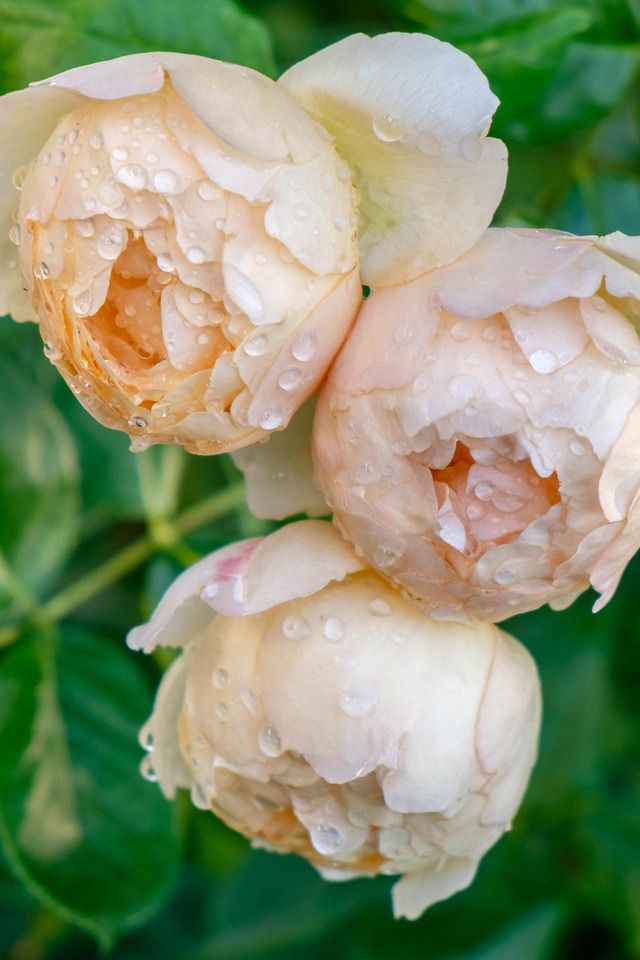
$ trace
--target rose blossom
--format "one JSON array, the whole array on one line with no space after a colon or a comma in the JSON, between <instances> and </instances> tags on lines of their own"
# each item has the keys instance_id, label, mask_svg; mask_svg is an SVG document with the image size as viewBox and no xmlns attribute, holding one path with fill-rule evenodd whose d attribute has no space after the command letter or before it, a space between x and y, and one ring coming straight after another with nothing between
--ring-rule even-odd
<instances>
[{"instance_id":1,"label":"rose blossom","mask_svg":"<svg viewBox=\"0 0 640 960\"><path fill-rule=\"evenodd\" d=\"M380 874L402 875L393 892L395 914L411 918L470 883L482 856L508 828L520 802L536 755L541 698L535 666L523 646L493 625L445 623L428 619L376 574L366 568L329 523L303 520L266 537L230 545L191 567L168 590L149 622L130 633L130 646L150 652L158 643L183 649L165 676L140 742L150 751L142 770L171 798L177 787L190 788L193 801L267 849L302 854L330 881Z\"/></svg>"},{"instance_id":2,"label":"rose blossom","mask_svg":"<svg viewBox=\"0 0 640 960\"><path fill-rule=\"evenodd\" d=\"M39 319L46 352L90 412L106 425L130 431L138 448L152 442L178 442L197 453L213 453L252 442L283 426L316 386L346 334L361 296L355 239L356 197L329 137L281 87L252 70L199 57L164 53L136 55L69 71L41 85L1 98L0 111L4 124L2 211L10 238L17 244L24 282ZM18 320L33 314L18 286L18 269L1 277L0 312L10 309ZM15 168L14 182L21 190L17 221L9 228L18 199L8 177Z\"/></svg>"},{"instance_id":3,"label":"rose blossom","mask_svg":"<svg viewBox=\"0 0 640 960\"><path fill-rule=\"evenodd\" d=\"M319 399L314 425L313 447L317 477L342 532L380 572L407 591L431 615L459 618L474 615L495 621L546 603L561 609L590 584L601 593L596 610L609 600L626 564L640 544L640 239L615 233L603 238L581 238L553 231L493 229L458 262L409 284L376 292L368 299Z\"/></svg>"},{"instance_id":4,"label":"rose blossom","mask_svg":"<svg viewBox=\"0 0 640 960\"><path fill-rule=\"evenodd\" d=\"M506 170L505 145L485 136L497 102L480 70L467 56L449 45L421 35L390 34L374 38L353 36L293 67L277 84L252 70L203 58L170 53L141 54L71 70L34 87L0 98L4 137L0 160L0 232L6 236L0 251L0 312L39 321L46 351L86 408L105 425L129 431L135 450L154 442L176 442L199 454L237 449L281 429L321 380L348 331L361 296L358 274L359 242L362 246L364 282L402 282L467 250L489 222L502 194Z\"/></svg>"}]
</instances>

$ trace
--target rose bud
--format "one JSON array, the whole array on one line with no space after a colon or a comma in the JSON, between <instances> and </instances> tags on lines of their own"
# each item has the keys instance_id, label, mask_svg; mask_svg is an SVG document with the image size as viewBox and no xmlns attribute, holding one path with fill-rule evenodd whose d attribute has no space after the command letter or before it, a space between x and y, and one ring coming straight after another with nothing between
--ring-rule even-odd
<instances>
[{"instance_id":1,"label":"rose bud","mask_svg":"<svg viewBox=\"0 0 640 960\"><path fill-rule=\"evenodd\" d=\"M540 717L540 693L536 669L524 647L493 625L447 623L426 618L396 590L363 565L330 523L302 520L266 537L224 547L186 571L168 590L149 622L130 633L130 646L150 652L159 643L183 648L160 685L152 715L140 737L149 752L142 769L171 798L178 787L189 788L195 805L214 812L258 846L303 855L329 881L380 874L401 875L393 890L394 914L414 919L431 904L470 884L482 856L507 830L522 798L535 757Z\"/></svg>"},{"instance_id":2,"label":"rose bud","mask_svg":"<svg viewBox=\"0 0 640 960\"><path fill-rule=\"evenodd\" d=\"M313 393L346 335L360 301L358 229L361 235L365 283L400 283L437 264L448 262L472 245L490 221L505 186L505 145L485 136L497 102L480 70L465 54L424 35L392 34L374 38L354 36L293 67L277 84L252 70L203 58L169 53L142 54L71 70L35 87L0 98L0 116L5 134L0 160L0 233L8 237L0 251L0 312L39 321L46 351L86 408L105 425L130 432L135 450L154 442L176 442L199 454L241 448L285 427L295 410ZM22 192L18 205L12 181Z\"/></svg>"},{"instance_id":3,"label":"rose bud","mask_svg":"<svg viewBox=\"0 0 640 960\"><path fill-rule=\"evenodd\" d=\"M566 606L590 584L601 594L596 610L610 599L626 564L640 544L640 338L640 239L615 233L601 239L549 231L493 229L463 258L410 284L376 292L368 299L319 399L313 430L313 450L318 480L342 532L378 571L403 588L431 616L460 618L473 615L494 621L549 603L556 609Z\"/></svg>"}]
</instances>

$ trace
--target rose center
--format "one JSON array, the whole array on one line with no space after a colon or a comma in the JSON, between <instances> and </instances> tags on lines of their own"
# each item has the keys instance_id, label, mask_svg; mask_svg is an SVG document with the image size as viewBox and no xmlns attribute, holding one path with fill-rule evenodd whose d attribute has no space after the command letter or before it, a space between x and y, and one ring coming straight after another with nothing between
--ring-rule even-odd
<instances>
[{"instance_id":1,"label":"rose center","mask_svg":"<svg viewBox=\"0 0 640 960\"><path fill-rule=\"evenodd\" d=\"M476 462L466 444L458 442L452 460L444 469L431 470L439 506L440 534L443 540L465 554L481 552L496 544L503 544L514 540L526 527L560 501L558 478L555 473L545 478L538 475L529 460L509 461L504 460L486 464Z\"/></svg>"}]
</instances>

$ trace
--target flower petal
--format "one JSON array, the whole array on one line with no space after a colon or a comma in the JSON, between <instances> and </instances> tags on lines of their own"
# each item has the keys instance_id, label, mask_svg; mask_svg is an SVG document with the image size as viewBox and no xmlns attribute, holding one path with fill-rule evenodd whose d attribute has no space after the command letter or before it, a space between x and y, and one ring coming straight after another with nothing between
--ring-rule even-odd
<instances>
[{"instance_id":1,"label":"flower petal","mask_svg":"<svg viewBox=\"0 0 640 960\"><path fill-rule=\"evenodd\" d=\"M407 874L395 884L392 890L393 912L395 918L417 919L430 905L445 899L469 886L473 880L478 868L478 862L468 858L448 857L439 871L429 870Z\"/></svg>"},{"instance_id":2,"label":"flower petal","mask_svg":"<svg viewBox=\"0 0 640 960\"><path fill-rule=\"evenodd\" d=\"M294 417L286 430L274 434L267 442L252 445L232 454L232 458L244 475L249 509L257 518L280 520L298 513L305 513L313 517L329 514L329 507L314 482L310 448L311 429L314 411L314 401L308 401Z\"/></svg>"},{"instance_id":3,"label":"flower petal","mask_svg":"<svg viewBox=\"0 0 640 960\"><path fill-rule=\"evenodd\" d=\"M18 206L19 195L12 181L15 172L32 161L62 116L76 108L83 101L74 93L55 89L43 91L32 89L27 89L12 93L0 98L0 127L3 133L3 146L0 155L0 315L10 313L16 321L37 320L35 310L23 289L24 285L20 272L17 251L8 238Z\"/></svg>"},{"instance_id":4,"label":"flower petal","mask_svg":"<svg viewBox=\"0 0 640 960\"><path fill-rule=\"evenodd\" d=\"M506 149L501 141L484 137L498 103L481 71L470 58L452 46L421 34L390 33L370 38L361 34L346 38L292 67L278 81L335 136L337 150L350 167L353 182L360 192L362 271L364 282L382 286L412 279L433 267L449 263L471 246L489 224L502 195L506 174Z\"/></svg>"}]
</instances>

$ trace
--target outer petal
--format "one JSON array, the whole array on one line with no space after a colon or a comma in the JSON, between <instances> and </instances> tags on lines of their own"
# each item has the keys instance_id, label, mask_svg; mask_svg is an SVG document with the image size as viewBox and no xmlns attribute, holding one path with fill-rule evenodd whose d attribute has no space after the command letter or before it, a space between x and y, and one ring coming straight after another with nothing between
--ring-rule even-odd
<instances>
[{"instance_id":1,"label":"outer petal","mask_svg":"<svg viewBox=\"0 0 640 960\"><path fill-rule=\"evenodd\" d=\"M360 194L362 273L365 283L384 285L410 280L429 269L450 262L473 245L491 220L503 192L506 175L506 149L500 141L484 137L498 102L490 91L485 77L469 57L449 45L422 34L392 33L370 38L360 33L331 46L289 69L279 80L334 136L339 153L346 160Z\"/></svg>"},{"instance_id":2,"label":"outer petal","mask_svg":"<svg viewBox=\"0 0 640 960\"><path fill-rule=\"evenodd\" d=\"M184 657L178 657L164 674L155 699L153 716L140 731L139 740L145 750L150 751L152 755L144 760L142 764L151 766L163 793L169 799L173 799L178 788L187 788L191 786L191 774L182 757L176 732L178 721L184 702L187 670L188 664Z\"/></svg>"},{"instance_id":3,"label":"outer petal","mask_svg":"<svg viewBox=\"0 0 640 960\"><path fill-rule=\"evenodd\" d=\"M305 513L311 516L323 516L329 512L329 507L314 482L310 448L311 429L315 402L309 401L294 417L286 430L275 434L265 443L255 444L231 455L233 460L244 474L249 508L254 515L261 518L280 520L297 513Z\"/></svg>"},{"instance_id":4,"label":"outer petal","mask_svg":"<svg viewBox=\"0 0 640 960\"><path fill-rule=\"evenodd\" d=\"M16 321L37 320L35 311L23 289L23 283L18 264L18 257L15 247L9 242L8 237L18 204L18 196L12 178L15 171L31 162L57 124L60 118L81 104L82 98L72 92L53 89L42 90L26 89L0 97L0 129L2 129L3 143L0 155L0 315L10 312Z\"/></svg>"},{"instance_id":5,"label":"outer petal","mask_svg":"<svg viewBox=\"0 0 640 960\"><path fill-rule=\"evenodd\" d=\"M429 870L407 874L395 884L392 891L393 913L396 918L416 919L431 905L447 898L469 886L473 880L478 868L478 862L470 859L450 857L446 859L442 869L438 871Z\"/></svg>"},{"instance_id":6,"label":"outer petal","mask_svg":"<svg viewBox=\"0 0 640 960\"><path fill-rule=\"evenodd\" d=\"M288 525L265 539L256 538L231 544L203 559L181 574L165 594L149 622L130 631L127 641L130 647L148 652L158 645L179 646L199 632L212 618L212 609L227 616L244 616L263 611L291 599L311 595L334 580L340 581L348 574L365 568L349 546L329 523L309 520Z\"/></svg>"}]
</instances>

